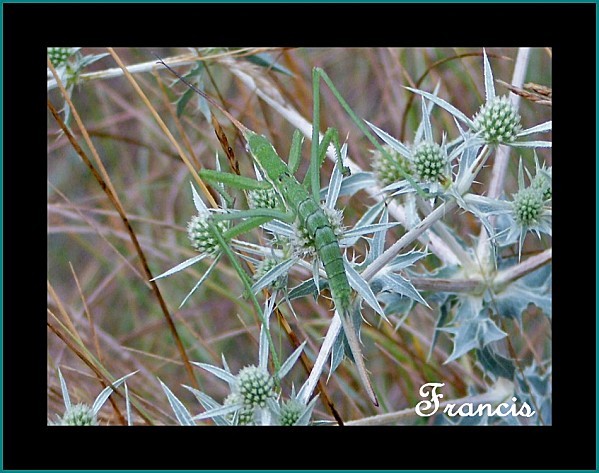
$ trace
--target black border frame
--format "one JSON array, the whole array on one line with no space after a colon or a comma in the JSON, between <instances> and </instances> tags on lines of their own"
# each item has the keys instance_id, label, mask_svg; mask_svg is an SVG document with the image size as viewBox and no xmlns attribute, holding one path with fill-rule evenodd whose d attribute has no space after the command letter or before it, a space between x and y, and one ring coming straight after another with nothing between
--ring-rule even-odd
<instances>
[{"instance_id":1,"label":"black border frame","mask_svg":"<svg viewBox=\"0 0 599 473\"><path fill-rule=\"evenodd\" d=\"M586 299L595 292L595 277L576 276L576 288L570 288L566 279L580 274L580 258L591 260L580 243L591 236L590 218L573 214L576 209L586 216L594 199L586 177L594 167L595 91L590 78L596 77L596 4L582 4L412 4L394 3L372 4L244 4L27 4L3 3L4 94L3 211L4 226L3 361L3 468L10 469L513 469L596 469L595 380L579 377L576 368L580 365L585 376L595 371L595 322ZM433 427L295 428L230 428L188 429L173 427L101 427L93 429L55 428L46 427L46 329L42 322L46 301L45 273L41 269L44 253L46 176L32 173L29 158L46 154L46 45L129 46L168 43L174 45L202 43L213 45L346 46L424 46L428 45L545 46L553 47L554 129L554 203L557 207L554 218L554 305L554 414L552 427ZM220 458L219 444L231 454Z\"/></svg>"}]
</instances>

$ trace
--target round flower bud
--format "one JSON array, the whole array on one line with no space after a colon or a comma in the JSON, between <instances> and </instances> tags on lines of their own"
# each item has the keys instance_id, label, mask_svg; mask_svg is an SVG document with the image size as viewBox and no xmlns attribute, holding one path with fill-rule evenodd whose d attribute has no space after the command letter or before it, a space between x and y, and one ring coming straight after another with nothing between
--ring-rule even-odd
<instances>
[{"instance_id":1,"label":"round flower bud","mask_svg":"<svg viewBox=\"0 0 599 473\"><path fill-rule=\"evenodd\" d=\"M407 160L389 146L384 144L383 148L387 151L387 155L378 150L373 150L373 158L372 167L379 182L385 187L391 184L401 181L405 177L401 172L402 168L405 173L409 168L409 164Z\"/></svg>"},{"instance_id":2,"label":"round flower bud","mask_svg":"<svg viewBox=\"0 0 599 473\"><path fill-rule=\"evenodd\" d=\"M507 96L498 96L493 99L482 106L474 118L474 127L475 131L480 132L482 137L487 143L496 144L513 142L516 138L517 133L521 131L520 117L516 109L511 103Z\"/></svg>"},{"instance_id":3,"label":"round flower bud","mask_svg":"<svg viewBox=\"0 0 599 473\"><path fill-rule=\"evenodd\" d=\"M445 175L447 166L447 160L440 145L432 142L420 142L413 149L412 159L414 167L420 179L424 181L433 181L437 180Z\"/></svg>"},{"instance_id":4,"label":"round flower bud","mask_svg":"<svg viewBox=\"0 0 599 473\"><path fill-rule=\"evenodd\" d=\"M70 407L65 413L61 420L61 425L66 426L91 426L98 425L97 419L90 406L83 404L77 404Z\"/></svg>"},{"instance_id":5,"label":"round flower bud","mask_svg":"<svg viewBox=\"0 0 599 473\"><path fill-rule=\"evenodd\" d=\"M532 182L531 187L535 188L542 192L543 200L546 201L552 199L552 190L551 177L543 173L538 173L535 177Z\"/></svg>"},{"instance_id":6,"label":"round flower bud","mask_svg":"<svg viewBox=\"0 0 599 473\"><path fill-rule=\"evenodd\" d=\"M256 268L256 271L253 276L254 282L259 280L279 263L278 259L267 257L258 264ZM286 276L281 276L269 284L276 289L281 289L285 287L286 280Z\"/></svg>"},{"instance_id":7,"label":"round flower bud","mask_svg":"<svg viewBox=\"0 0 599 473\"><path fill-rule=\"evenodd\" d=\"M264 370L255 366L251 365L241 369L237 377L238 391L245 405L252 408L257 407L265 407L267 399L274 396L274 382L272 377Z\"/></svg>"},{"instance_id":8,"label":"round flower bud","mask_svg":"<svg viewBox=\"0 0 599 473\"><path fill-rule=\"evenodd\" d=\"M256 267L256 271L253 276L254 280L258 280L262 278L266 274L277 265L278 261L273 258L266 258L260 262Z\"/></svg>"},{"instance_id":9,"label":"round flower bud","mask_svg":"<svg viewBox=\"0 0 599 473\"><path fill-rule=\"evenodd\" d=\"M279 203L276 191L272 188L267 189L252 190L248 191L248 204L251 209L275 209L279 207Z\"/></svg>"},{"instance_id":10,"label":"round flower bud","mask_svg":"<svg viewBox=\"0 0 599 473\"><path fill-rule=\"evenodd\" d=\"M218 242L211 231L207 221L209 217L205 215L198 215L192 217L187 227L188 234L192 247L197 251L201 253L206 253L210 255L216 255L220 250ZM214 223L218 230L223 234L227 229L227 224L223 221L214 222Z\"/></svg>"},{"instance_id":11,"label":"round flower bud","mask_svg":"<svg viewBox=\"0 0 599 473\"><path fill-rule=\"evenodd\" d=\"M290 399L281 405L280 424L283 426L293 426L298 420L302 414L305 408L298 400Z\"/></svg>"},{"instance_id":12,"label":"round flower bud","mask_svg":"<svg viewBox=\"0 0 599 473\"><path fill-rule=\"evenodd\" d=\"M533 187L529 187L521 190L514 195L514 199L512 204L514 217L517 223L524 227L536 224L543 208L544 199L543 198L543 194L540 190Z\"/></svg>"},{"instance_id":13,"label":"round flower bud","mask_svg":"<svg viewBox=\"0 0 599 473\"><path fill-rule=\"evenodd\" d=\"M253 413L254 411L252 407L249 407L245 405L234 413L227 414L226 418L232 423L236 418L236 425L249 425L253 424ZM243 404L243 397L238 393L233 392L225 399L223 405L226 406L237 404Z\"/></svg>"},{"instance_id":14,"label":"round flower bud","mask_svg":"<svg viewBox=\"0 0 599 473\"><path fill-rule=\"evenodd\" d=\"M52 63L55 67L59 66L65 63L68 59L73 54L73 50L71 48L57 47L52 48L48 48L48 55Z\"/></svg>"}]
</instances>

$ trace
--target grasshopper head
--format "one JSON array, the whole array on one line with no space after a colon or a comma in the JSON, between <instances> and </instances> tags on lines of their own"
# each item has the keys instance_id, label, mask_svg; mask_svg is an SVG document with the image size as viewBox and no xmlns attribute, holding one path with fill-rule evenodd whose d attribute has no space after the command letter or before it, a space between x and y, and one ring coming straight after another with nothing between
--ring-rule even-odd
<instances>
[{"instance_id":1,"label":"grasshopper head","mask_svg":"<svg viewBox=\"0 0 599 473\"><path fill-rule=\"evenodd\" d=\"M284 162L277 154L273 146L264 136L249 132L246 137L248 145L248 149L255 163L261 171L264 177L273 187L278 188L280 177L289 173L287 166Z\"/></svg>"}]
</instances>

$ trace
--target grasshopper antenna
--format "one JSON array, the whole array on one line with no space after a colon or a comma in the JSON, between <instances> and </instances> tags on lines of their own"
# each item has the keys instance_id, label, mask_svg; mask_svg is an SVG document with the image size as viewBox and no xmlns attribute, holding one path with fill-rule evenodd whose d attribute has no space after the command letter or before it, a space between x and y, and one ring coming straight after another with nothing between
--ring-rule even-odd
<instances>
[{"instance_id":1,"label":"grasshopper antenna","mask_svg":"<svg viewBox=\"0 0 599 473\"><path fill-rule=\"evenodd\" d=\"M158 56L157 54L153 53L156 58L158 59L157 63L163 65L164 67L192 90L200 95L212 105L220 110L240 131L245 138L246 132L250 130L236 119L210 96L187 80L178 73L171 67L165 63L163 59Z\"/></svg>"}]
</instances>

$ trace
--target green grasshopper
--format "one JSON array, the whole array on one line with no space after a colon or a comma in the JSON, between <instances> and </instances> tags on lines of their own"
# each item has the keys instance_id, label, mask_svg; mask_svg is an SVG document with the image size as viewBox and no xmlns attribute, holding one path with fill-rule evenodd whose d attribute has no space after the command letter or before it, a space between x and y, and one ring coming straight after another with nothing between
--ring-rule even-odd
<instances>
[{"instance_id":1,"label":"green grasshopper","mask_svg":"<svg viewBox=\"0 0 599 473\"><path fill-rule=\"evenodd\" d=\"M300 226L305 229L314 241L316 252L324 267L333 301L342 323L343 330L353 357L360 379L372 402L378 407L378 402L367 373L357 332L352 315L354 310L359 310L358 305L352 303L352 291L345 270L342 253L336 236L326 215L320 205L320 169L328 148L331 142L335 148L340 169L344 169L342 161L337 130L328 128L321 142L319 132L319 80L324 71L314 68L314 107L311 162L303 183L299 182L294 176L299 166L302 141L301 134L297 129L293 137L288 164L281 159L268 139L254 132L243 125L207 94L184 79L163 62L159 61L183 82L224 114L242 134L251 157L260 170L266 182L246 178L228 173L203 169L199 171L199 176L210 182L223 183L241 189L263 189L272 186L279 196L287 209L287 213L275 210L257 209L237 212L233 214L221 214L213 216L214 221L244 218L249 219L239 226L240 232L233 228L226 232L228 236L236 235L252 227L256 227L271 219L276 219L288 222L298 221Z\"/></svg>"}]
</instances>

